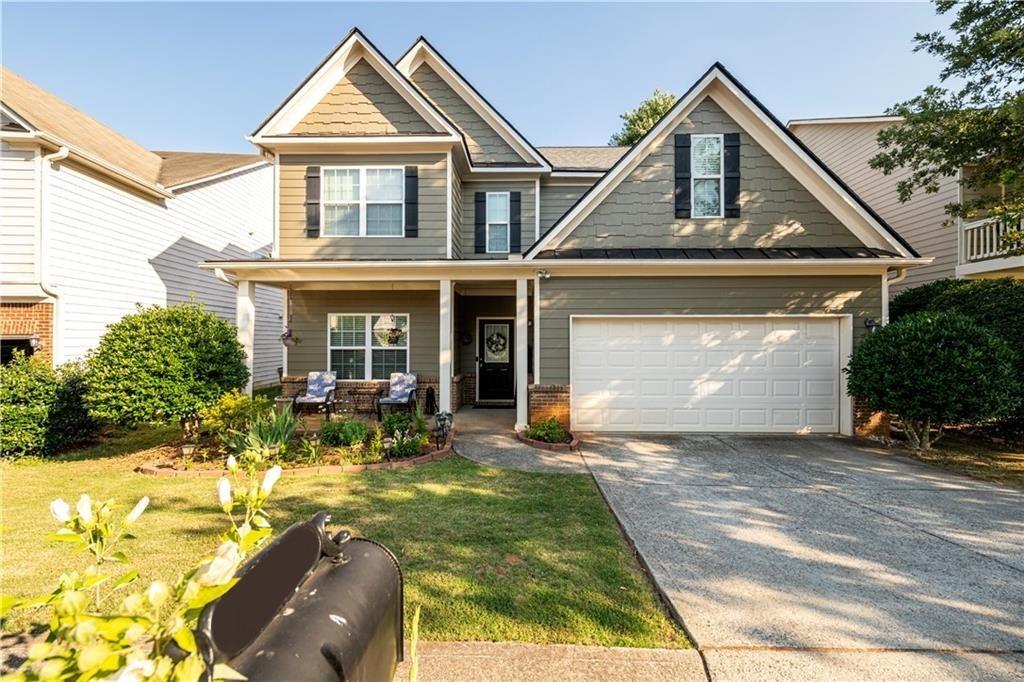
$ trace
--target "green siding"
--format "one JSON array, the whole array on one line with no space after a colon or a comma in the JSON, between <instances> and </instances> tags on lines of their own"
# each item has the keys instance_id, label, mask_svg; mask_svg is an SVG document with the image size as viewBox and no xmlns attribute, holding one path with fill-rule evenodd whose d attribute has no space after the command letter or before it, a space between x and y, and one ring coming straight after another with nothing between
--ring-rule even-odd
<instances>
[{"instance_id":1,"label":"green siding","mask_svg":"<svg viewBox=\"0 0 1024 682\"><path fill-rule=\"evenodd\" d=\"M542 234L553 225L560 218L589 190L593 183L585 184L546 184L542 183L540 193L541 197L540 208L540 229Z\"/></svg>"},{"instance_id":2,"label":"green siding","mask_svg":"<svg viewBox=\"0 0 1024 682\"><path fill-rule=\"evenodd\" d=\"M749 277L569 278L553 278L542 281L540 309L541 366L540 379L545 384L564 384L569 382L569 319L571 315L746 314L769 314L848 313L854 316L854 344L868 332L863 323L868 318L881 319L881 280L879 276L842 276L770 277Z\"/></svg>"},{"instance_id":3,"label":"green siding","mask_svg":"<svg viewBox=\"0 0 1024 682\"><path fill-rule=\"evenodd\" d=\"M380 292L350 290L346 291L292 291L289 296L292 313L292 328L302 342L288 350L288 372L293 375L326 369L328 360L327 341L328 315L332 313L406 313L410 315L410 369L414 372L437 376L439 369L439 295L437 291L394 291Z\"/></svg>"},{"instance_id":4,"label":"green siding","mask_svg":"<svg viewBox=\"0 0 1024 682\"><path fill-rule=\"evenodd\" d=\"M760 146L711 99L704 99L678 127L650 152L640 163L560 244L560 248L658 248L691 247L700 248L798 246L861 246L860 242L786 170ZM674 133L708 134L740 133L740 195L741 217L733 219L676 219L674 213Z\"/></svg>"}]
</instances>

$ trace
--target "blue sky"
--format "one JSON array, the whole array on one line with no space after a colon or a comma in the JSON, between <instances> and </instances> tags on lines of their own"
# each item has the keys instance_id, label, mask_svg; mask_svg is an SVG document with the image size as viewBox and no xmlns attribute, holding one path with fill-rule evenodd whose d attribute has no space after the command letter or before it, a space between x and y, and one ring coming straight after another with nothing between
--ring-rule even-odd
<instances>
[{"instance_id":1,"label":"blue sky","mask_svg":"<svg viewBox=\"0 0 1024 682\"><path fill-rule=\"evenodd\" d=\"M784 121L793 118L880 113L887 105L911 96L936 78L938 64L931 56L912 52L913 33L943 28L948 21L924 3L668 4L307 4L239 3L121 4L3 4L1 59L6 66L151 149L214 151L252 151L245 138L321 60L352 25L359 26L385 54L395 60L422 33L535 145L604 144L619 125L618 113L631 108L657 86L680 95L715 60L721 61Z\"/></svg>"}]
</instances>

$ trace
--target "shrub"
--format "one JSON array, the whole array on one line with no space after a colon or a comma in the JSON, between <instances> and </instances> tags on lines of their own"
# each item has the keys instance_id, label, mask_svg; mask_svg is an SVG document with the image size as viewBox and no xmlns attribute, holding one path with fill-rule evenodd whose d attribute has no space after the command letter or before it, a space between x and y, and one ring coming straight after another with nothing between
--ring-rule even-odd
<instances>
[{"instance_id":1,"label":"shrub","mask_svg":"<svg viewBox=\"0 0 1024 682\"><path fill-rule=\"evenodd\" d=\"M398 431L405 431L409 429L412 424L413 420L408 413L402 412L393 412L383 415L382 423L386 436L393 436Z\"/></svg>"},{"instance_id":2,"label":"shrub","mask_svg":"<svg viewBox=\"0 0 1024 682\"><path fill-rule=\"evenodd\" d=\"M68 364L55 371L43 361L27 357L16 351L13 360L7 365L0 368L0 451L4 456L15 457L38 454L47 455L91 437L96 431L98 425L89 415L83 401L84 389L84 372L80 364Z\"/></svg>"},{"instance_id":3,"label":"shrub","mask_svg":"<svg viewBox=\"0 0 1024 682\"><path fill-rule=\"evenodd\" d=\"M930 309L935 298L945 293L955 291L965 285L969 281L949 278L937 280L903 291L893 297L890 303L890 320L894 322L902 318L915 313Z\"/></svg>"},{"instance_id":4,"label":"shrub","mask_svg":"<svg viewBox=\"0 0 1024 682\"><path fill-rule=\"evenodd\" d=\"M157 306L142 308L110 326L89 361L88 388L87 398L94 416L122 425L194 417L203 408L214 404L224 392L244 386L248 378L243 349L237 340L235 327L193 302L164 308Z\"/></svg>"},{"instance_id":5,"label":"shrub","mask_svg":"<svg viewBox=\"0 0 1024 682\"><path fill-rule=\"evenodd\" d=\"M429 441L427 436L414 433L410 431L404 431L400 430L395 432L390 450L391 456L398 459L413 457L419 455L422 450Z\"/></svg>"},{"instance_id":6,"label":"shrub","mask_svg":"<svg viewBox=\"0 0 1024 682\"><path fill-rule=\"evenodd\" d=\"M385 453L383 429L379 423L374 425L373 435L372 435L366 455L369 461L379 462L383 460Z\"/></svg>"},{"instance_id":7,"label":"shrub","mask_svg":"<svg viewBox=\"0 0 1024 682\"><path fill-rule=\"evenodd\" d=\"M550 417L537 422L528 427L525 432L526 436L531 439L549 443L565 443L568 439L568 435L561 423L555 417Z\"/></svg>"},{"instance_id":8,"label":"shrub","mask_svg":"<svg viewBox=\"0 0 1024 682\"><path fill-rule=\"evenodd\" d=\"M982 421L1003 413L1012 399L1015 381L1011 351L999 337L965 316L955 313L920 312L906 317L879 329L864 339L851 357L847 371L849 376L848 389L850 394L865 397L872 408L893 413L902 419L911 446L928 450L933 442L929 429L936 428L940 436L944 424Z\"/></svg>"},{"instance_id":9,"label":"shrub","mask_svg":"<svg viewBox=\"0 0 1024 682\"><path fill-rule=\"evenodd\" d=\"M216 403L200 410L199 415L202 427L206 431L216 434L222 434L232 430L245 431L256 421L271 414L274 406L271 400L265 396L257 395L252 398L236 389L223 394Z\"/></svg>"},{"instance_id":10,"label":"shrub","mask_svg":"<svg viewBox=\"0 0 1024 682\"><path fill-rule=\"evenodd\" d=\"M351 446L363 443L367 439L368 431L365 423L358 420L352 421L332 421L324 423L320 432L320 439L324 444L334 446Z\"/></svg>"}]
</instances>

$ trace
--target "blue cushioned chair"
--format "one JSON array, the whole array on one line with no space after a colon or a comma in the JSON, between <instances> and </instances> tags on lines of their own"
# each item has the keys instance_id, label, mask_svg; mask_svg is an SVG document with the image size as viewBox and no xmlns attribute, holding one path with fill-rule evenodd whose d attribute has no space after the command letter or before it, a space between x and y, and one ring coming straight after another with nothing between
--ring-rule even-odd
<instances>
[{"instance_id":1,"label":"blue cushioned chair","mask_svg":"<svg viewBox=\"0 0 1024 682\"><path fill-rule=\"evenodd\" d=\"M329 418L333 412L334 408L336 385L336 373L332 371L308 372L306 393L300 396L296 396L293 401L293 412L298 414L305 408L311 407L315 412L324 412Z\"/></svg>"},{"instance_id":2,"label":"blue cushioned chair","mask_svg":"<svg viewBox=\"0 0 1024 682\"><path fill-rule=\"evenodd\" d=\"M402 406L412 414L416 401L417 378L415 374L409 373L391 373L388 395L384 397L378 397L376 401L376 411L378 420L383 420L382 406Z\"/></svg>"}]
</instances>

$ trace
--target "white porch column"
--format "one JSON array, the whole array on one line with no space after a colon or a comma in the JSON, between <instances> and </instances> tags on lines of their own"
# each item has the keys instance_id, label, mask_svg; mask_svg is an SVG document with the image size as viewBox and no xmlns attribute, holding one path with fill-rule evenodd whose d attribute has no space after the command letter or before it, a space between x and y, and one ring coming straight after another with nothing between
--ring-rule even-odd
<instances>
[{"instance_id":1,"label":"white porch column","mask_svg":"<svg viewBox=\"0 0 1024 682\"><path fill-rule=\"evenodd\" d=\"M438 410L444 412L450 412L452 408L451 389L453 358L452 344L453 316L452 284L451 280L441 280L439 298L439 324L440 332L439 339Z\"/></svg>"},{"instance_id":2,"label":"white porch column","mask_svg":"<svg viewBox=\"0 0 1024 682\"><path fill-rule=\"evenodd\" d=\"M528 427L528 350L529 346L528 307L528 280L524 278L516 279L515 355L516 419L515 430L520 431Z\"/></svg>"},{"instance_id":3,"label":"white porch column","mask_svg":"<svg viewBox=\"0 0 1024 682\"><path fill-rule=\"evenodd\" d=\"M245 352L245 361L249 376L245 389L247 395L252 395L253 385L255 320L255 282L240 279L237 283L236 304L236 315L237 337Z\"/></svg>"}]
</instances>

